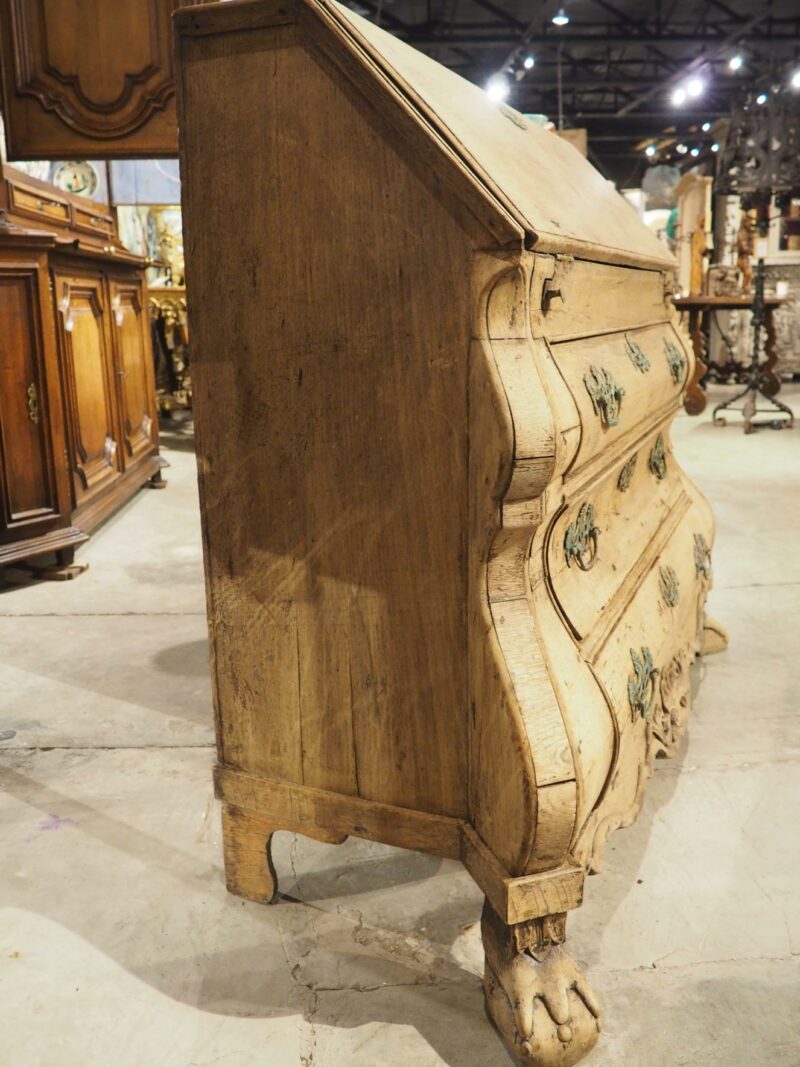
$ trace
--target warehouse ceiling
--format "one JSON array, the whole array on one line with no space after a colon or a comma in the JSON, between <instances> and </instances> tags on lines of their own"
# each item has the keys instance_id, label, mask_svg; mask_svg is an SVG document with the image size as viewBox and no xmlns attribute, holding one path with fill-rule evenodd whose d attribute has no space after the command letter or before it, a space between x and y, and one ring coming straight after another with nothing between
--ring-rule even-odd
<instances>
[{"instance_id":1,"label":"warehouse ceiling","mask_svg":"<svg viewBox=\"0 0 800 1067\"><path fill-rule=\"evenodd\" d=\"M662 161L692 166L708 155L737 94L753 83L764 86L787 79L800 65L800 3L796 0L773 0L769 2L665 0L648 3L637 0L579 0L567 3L512 0L351 0L350 7L475 83L485 86L493 74L504 73L510 93L506 101L524 113L545 113L556 125L588 129L590 158L600 170L623 187L640 185L646 167ZM694 75L703 89L677 106L672 95ZM570 21L560 27L551 21L561 8ZM741 55L741 68L732 71L730 60Z\"/></svg>"}]
</instances>

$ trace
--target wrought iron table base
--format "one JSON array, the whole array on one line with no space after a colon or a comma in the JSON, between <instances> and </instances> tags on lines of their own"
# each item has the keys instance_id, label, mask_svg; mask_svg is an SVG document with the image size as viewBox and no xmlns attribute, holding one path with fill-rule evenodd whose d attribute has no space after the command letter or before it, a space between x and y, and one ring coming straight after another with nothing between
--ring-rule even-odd
<instances>
[{"instance_id":1,"label":"wrought iron table base","mask_svg":"<svg viewBox=\"0 0 800 1067\"><path fill-rule=\"evenodd\" d=\"M794 415L791 409L780 401L763 391L757 375L754 380L752 377L744 389L728 400L716 406L713 413L713 421L715 425L722 426L727 424L726 418L718 413L724 410L743 413L744 433L750 433L754 428L765 427L776 429L792 428L794 421ZM772 418L754 421L757 414L771 414ZM760 396L769 406L764 408L757 405ZM734 406L738 400L745 400L741 407Z\"/></svg>"},{"instance_id":2,"label":"wrought iron table base","mask_svg":"<svg viewBox=\"0 0 800 1067\"><path fill-rule=\"evenodd\" d=\"M764 292L765 266L763 258L759 258L755 274L755 287L752 316L753 344L749 376L745 388L726 401L716 406L713 412L713 425L726 425L726 418L718 413L726 410L740 412L743 416L744 433L751 433L753 429L762 426L775 429L792 428L795 416L789 407L766 392L761 380L764 370L759 361L761 333L765 320ZM768 414L773 417L755 422L757 414ZM758 406L760 397L769 407ZM743 401L742 406L736 406L738 401Z\"/></svg>"}]
</instances>

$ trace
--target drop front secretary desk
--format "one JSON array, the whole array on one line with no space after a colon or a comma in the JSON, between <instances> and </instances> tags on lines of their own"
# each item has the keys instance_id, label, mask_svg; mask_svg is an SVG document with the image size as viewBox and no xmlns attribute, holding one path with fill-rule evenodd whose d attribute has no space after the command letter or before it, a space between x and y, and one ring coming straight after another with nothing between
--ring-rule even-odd
<instances>
[{"instance_id":1,"label":"drop front secretary desk","mask_svg":"<svg viewBox=\"0 0 800 1067\"><path fill-rule=\"evenodd\" d=\"M462 860L486 896L482 923L487 1011L515 1055L530 1064L572 1065L597 1041L599 1007L564 944L566 913L581 904L585 873L597 869L608 833L634 820L655 753L673 752L688 715L690 662L702 645L713 526L710 509L673 458L668 434L694 363L669 303L674 262L619 195L572 147L341 6L318 0L246 0L178 11L179 108L194 392L218 744L217 792L222 801L226 877L230 891L266 903L277 895L269 839L280 828L335 842L351 834Z\"/></svg>"}]
</instances>

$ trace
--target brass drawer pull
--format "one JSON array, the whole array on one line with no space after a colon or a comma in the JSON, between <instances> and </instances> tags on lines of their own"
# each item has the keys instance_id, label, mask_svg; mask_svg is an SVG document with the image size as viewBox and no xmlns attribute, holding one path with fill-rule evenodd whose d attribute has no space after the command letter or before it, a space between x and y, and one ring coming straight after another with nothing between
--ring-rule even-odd
<instances>
[{"instance_id":1,"label":"brass drawer pull","mask_svg":"<svg viewBox=\"0 0 800 1067\"><path fill-rule=\"evenodd\" d=\"M585 571L589 571L597 559L597 538L600 531L595 524L595 518L593 506L589 503L585 503L581 506L576 521L569 525L566 532L564 542L564 549L567 564L570 568L574 559L577 563L579 568Z\"/></svg>"},{"instance_id":2,"label":"brass drawer pull","mask_svg":"<svg viewBox=\"0 0 800 1067\"><path fill-rule=\"evenodd\" d=\"M675 344L669 339L665 338L664 343L665 355L674 383L680 384L687 362L686 358L681 352Z\"/></svg>"},{"instance_id":3,"label":"brass drawer pull","mask_svg":"<svg viewBox=\"0 0 800 1067\"><path fill-rule=\"evenodd\" d=\"M27 407L29 420L34 424L38 424L39 420L39 413L38 392L35 382L31 382L27 389Z\"/></svg>"},{"instance_id":4,"label":"brass drawer pull","mask_svg":"<svg viewBox=\"0 0 800 1067\"><path fill-rule=\"evenodd\" d=\"M668 607L675 607L679 599L679 583L675 570L670 566L660 567L659 580L659 586L662 598Z\"/></svg>"},{"instance_id":5,"label":"brass drawer pull","mask_svg":"<svg viewBox=\"0 0 800 1067\"><path fill-rule=\"evenodd\" d=\"M618 386L611 373L604 368L591 365L583 380L592 402L594 412L607 427L618 426L622 399L625 394L624 388Z\"/></svg>"},{"instance_id":6,"label":"brass drawer pull","mask_svg":"<svg viewBox=\"0 0 800 1067\"><path fill-rule=\"evenodd\" d=\"M625 345L627 354L636 368L643 373L647 373L650 369L650 363L647 357L637 342L626 337Z\"/></svg>"},{"instance_id":7,"label":"brass drawer pull","mask_svg":"<svg viewBox=\"0 0 800 1067\"><path fill-rule=\"evenodd\" d=\"M656 682L659 672L653 665L652 653L648 647L641 647L641 658L634 649L629 649L634 671L633 677L628 679L628 693L633 723L640 717L647 721L651 720L656 697Z\"/></svg>"},{"instance_id":8,"label":"brass drawer pull","mask_svg":"<svg viewBox=\"0 0 800 1067\"><path fill-rule=\"evenodd\" d=\"M650 470L658 480L663 480L666 475L666 457L663 434L659 433L649 456L648 465Z\"/></svg>"},{"instance_id":9,"label":"brass drawer pull","mask_svg":"<svg viewBox=\"0 0 800 1067\"><path fill-rule=\"evenodd\" d=\"M702 533L694 533L694 558L697 575L707 580L711 578L712 574L711 559L711 550Z\"/></svg>"},{"instance_id":10,"label":"brass drawer pull","mask_svg":"<svg viewBox=\"0 0 800 1067\"><path fill-rule=\"evenodd\" d=\"M618 491L625 492L629 488L638 457L638 453L634 453L620 470L617 482Z\"/></svg>"}]
</instances>

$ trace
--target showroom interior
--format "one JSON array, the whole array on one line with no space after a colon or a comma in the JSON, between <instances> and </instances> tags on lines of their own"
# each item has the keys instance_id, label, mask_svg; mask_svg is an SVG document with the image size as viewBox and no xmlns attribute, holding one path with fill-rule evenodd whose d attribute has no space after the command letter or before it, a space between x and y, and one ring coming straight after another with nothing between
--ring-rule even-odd
<instances>
[{"instance_id":1,"label":"showroom interior","mask_svg":"<svg viewBox=\"0 0 800 1067\"><path fill-rule=\"evenodd\" d=\"M349 0L0 0L0 970L2 1067L485 1067L518 1063L541 1067L795 1067L800 1062L799 729L797 717L800 549L800 8L790 0Z\"/></svg>"}]
</instances>

